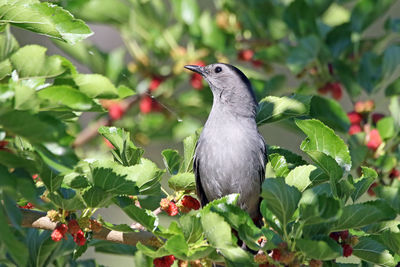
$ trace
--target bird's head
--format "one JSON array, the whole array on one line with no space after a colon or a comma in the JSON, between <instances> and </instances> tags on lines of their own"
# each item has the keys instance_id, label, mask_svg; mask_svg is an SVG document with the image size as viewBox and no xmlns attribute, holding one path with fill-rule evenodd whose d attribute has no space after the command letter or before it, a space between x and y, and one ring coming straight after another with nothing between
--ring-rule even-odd
<instances>
[{"instance_id":1,"label":"bird's head","mask_svg":"<svg viewBox=\"0 0 400 267\"><path fill-rule=\"evenodd\" d=\"M215 63L203 67L195 65L186 65L185 68L198 73L203 76L208 83L214 95L214 101L225 106L231 107L241 113L249 113L247 111L255 115L256 109L258 105L253 92L251 84L247 77L237 68L231 65L222 63Z\"/></svg>"}]
</instances>

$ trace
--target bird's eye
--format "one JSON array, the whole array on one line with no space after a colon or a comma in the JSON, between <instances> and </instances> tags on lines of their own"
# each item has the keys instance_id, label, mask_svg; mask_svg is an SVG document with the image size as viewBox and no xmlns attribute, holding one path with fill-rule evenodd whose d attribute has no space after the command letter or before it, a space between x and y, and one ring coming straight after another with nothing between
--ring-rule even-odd
<instances>
[{"instance_id":1,"label":"bird's eye","mask_svg":"<svg viewBox=\"0 0 400 267\"><path fill-rule=\"evenodd\" d=\"M218 73L222 71L222 68L220 67L216 67L215 69L215 73Z\"/></svg>"}]
</instances>

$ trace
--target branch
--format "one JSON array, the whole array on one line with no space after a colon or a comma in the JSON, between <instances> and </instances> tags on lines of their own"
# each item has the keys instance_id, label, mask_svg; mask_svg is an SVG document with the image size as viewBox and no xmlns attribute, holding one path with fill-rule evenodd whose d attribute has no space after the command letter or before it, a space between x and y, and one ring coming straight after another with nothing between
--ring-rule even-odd
<instances>
[{"instance_id":1,"label":"branch","mask_svg":"<svg viewBox=\"0 0 400 267\"><path fill-rule=\"evenodd\" d=\"M102 126L107 126L112 124L113 120L108 116L104 116L99 119L95 123L88 126L81 132L79 134L76 138L73 144L73 147L78 147L83 145L89 141L93 138L97 136L98 132L98 129ZM125 111L129 110L140 98L141 95L137 94L122 100L120 104Z\"/></svg>"},{"instance_id":2,"label":"branch","mask_svg":"<svg viewBox=\"0 0 400 267\"><path fill-rule=\"evenodd\" d=\"M135 228L137 232L130 233L126 233L118 231L110 230L106 228L102 227L100 231L92 234L94 239L105 240L112 242L136 246L137 243L140 242L146 245L152 246L156 246L160 243L155 236L150 232ZM22 217L22 221L21 225L22 227L42 229L51 231L55 229L57 225L57 222L52 222L45 212L35 211L33 210L21 209Z\"/></svg>"}]
</instances>

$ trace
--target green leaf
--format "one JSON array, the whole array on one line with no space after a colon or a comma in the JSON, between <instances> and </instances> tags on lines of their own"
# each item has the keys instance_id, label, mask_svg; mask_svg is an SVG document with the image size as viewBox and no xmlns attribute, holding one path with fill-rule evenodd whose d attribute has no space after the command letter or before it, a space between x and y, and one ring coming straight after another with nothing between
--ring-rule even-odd
<instances>
[{"instance_id":1,"label":"green leaf","mask_svg":"<svg viewBox=\"0 0 400 267\"><path fill-rule=\"evenodd\" d=\"M121 24L127 22L129 19L130 10L127 6L126 3L120 0L89 0L85 1L77 0L71 0L62 2L66 9L70 11L86 21L101 23Z\"/></svg>"},{"instance_id":2,"label":"green leaf","mask_svg":"<svg viewBox=\"0 0 400 267\"><path fill-rule=\"evenodd\" d=\"M228 224L228 223L224 221L223 217L213 212L211 212L207 209L202 211L201 221L204 233L207 238L208 242L214 247L220 250L223 256L229 260L239 264L247 264L243 266L253 266L253 260L251 256L243 250L235 245L232 236L231 229Z\"/></svg>"},{"instance_id":3,"label":"green leaf","mask_svg":"<svg viewBox=\"0 0 400 267\"><path fill-rule=\"evenodd\" d=\"M80 91L92 98L118 98L118 92L116 88L109 79L104 76L97 74L77 74L74 78L75 83L78 85Z\"/></svg>"},{"instance_id":4,"label":"green leaf","mask_svg":"<svg viewBox=\"0 0 400 267\"><path fill-rule=\"evenodd\" d=\"M316 167L312 165L302 165L304 166L299 166L290 171L288 175L286 176L285 181L288 185L296 187L301 192L305 190L308 186L317 181L320 182L324 181L327 177L321 170Z\"/></svg>"},{"instance_id":5,"label":"green leaf","mask_svg":"<svg viewBox=\"0 0 400 267\"><path fill-rule=\"evenodd\" d=\"M380 1L379 5L376 5L376 2L373 0L359 0L353 9L350 21L352 30L360 33L362 32L387 10L394 1L392 0L384 0Z\"/></svg>"},{"instance_id":6,"label":"green leaf","mask_svg":"<svg viewBox=\"0 0 400 267\"><path fill-rule=\"evenodd\" d=\"M346 113L338 102L332 99L318 96L313 96L311 101L310 112L310 116L317 119L321 121L327 125L332 128L343 132L347 132L350 124L348 117Z\"/></svg>"},{"instance_id":7,"label":"green leaf","mask_svg":"<svg viewBox=\"0 0 400 267\"><path fill-rule=\"evenodd\" d=\"M348 229L353 228L357 228L365 226L369 224L390 220L395 218L395 213L391 207L380 199L375 201L365 202L366 203L349 205L344 207L342 215L332 228L332 231L339 231Z\"/></svg>"},{"instance_id":8,"label":"green leaf","mask_svg":"<svg viewBox=\"0 0 400 267\"><path fill-rule=\"evenodd\" d=\"M341 247L337 243L332 240L326 240L322 241L302 239L298 239L296 242L296 246L308 257L313 259L326 260L330 260L335 259L341 256Z\"/></svg>"},{"instance_id":9,"label":"green leaf","mask_svg":"<svg viewBox=\"0 0 400 267\"><path fill-rule=\"evenodd\" d=\"M184 157L183 162L180 168L179 172L188 172L192 171L193 167L193 158L198 138L199 138L200 134L200 130L198 130L193 134L185 138L183 142L184 150Z\"/></svg>"},{"instance_id":10,"label":"green leaf","mask_svg":"<svg viewBox=\"0 0 400 267\"><path fill-rule=\"evenodd\" d=\"M278 218L281 223L284 228L290 220L294 213L297 208L297 205L301 197L301 193L294 187L285 184L285 180L282 178L271 178L265 180L262 186L262 191L261 196L266 201L266 205L271 212Z\"/></svg>"},{"instance_id":11,"label":"green leaf","mask_svg":"<svg viewBox=\"0 0 400 267\"><path fill-rule=\"evenodd\" d=\"M148 229L148 230L153 232L158 226L159 221L157 216L153 214L153 212L149 210L142 209L134 205L127 205L129 206L122 207L120 206L122 209L129 217Z\"/></svg>"},{"instance_id":12,"label":"green leaf","mask_svg":"<svg viewBox=\"0 0 400 267\"><path fill-rule=\"evenodd\" d=\"M377 122L377 128L382 139L388 139L392 138L395 134L395 128L394 119L391 117L384 117Z\"/></svg>"},{"instance_id":13,"label":"green leaf","mask_svg":"<svg viewBox=\"0 0 400 267\"><path fill-rule=\"evenodd\" d=\"M189 248L183 235L179 234L180 235L175 235L168 239L164 246L166 250L168 250L171 254L175 255L180 258L186 258L187 254L188 256Z\"/></svg>"},{"instance_id":14,"label":"green leaf","mask_svg":"<svg viewBox=\"0 0 400 267\"><path fill-rule=\"evenodd\" d=\"M289 68L293 73L297 74L303 71L304 68L306 67L316 59L320 49L321 41L315 35L311 35L300 39L297 47L291 49L286 61L286 63Z\"/></svg>"},{"instance_id":15,"label":"green leaf","mask_svg":"<svg viewBox=\"0 0 400 267\"><path fill-rule=\"evenodd\" d=\"M322 223L327 223L335 221L339 218L342 213L342 206L340 200L335 199L331 197L324 195L320 195L316 194L313 190L306 190L303 194L301 199L299 203L300 211L300 216L306 225L310 225Z\"/></svg>"},{"instance_id":16,"label":"green leaf","mask_svg":"<svg viewBox=\"0 0 400 267\"><path fill-rule=\"evenodd\" d=\"M21 48L10 57L10 62L13 67L17 72L19 78L48 78L57 76L63 73L66 70L63 66L63 58L57 55L50 56L46 56L46 52L47 48L37 45L28 45ZM0 8L0 16L1 14L1 6Z\"/></svg>"},{"instance_id":17,"label":"green leaf","mask_svg":"<svg viewBox=\"0 0 400 267\"><path fill-rule=\"evenodd\" d=\"M269 161L277 177L286 177L287 175L290 171L287 163L285 157L278 154L270 154L268 155Z\"/></svg>"},{"instance_id":18,"label":"green leaf","mask_svg":"<svg viewBox=\"0 0 400 267\"><path fill-rule=\"evenodd\" d=\"M389 230L385 230L379 237L379 241L388 248L390 248L388 249L394 253L399 254L400 254L400 232L393 232Z\"/></svg>"},{"instance_id":19,"label":"green leaf","mask_svg":"<svg viewBox=\"0 0 400 267\"><path fill-rule=\"evenodd\" d=\"M261 237L262 233L260 229L256 227L255 223L254 223L249 214L244 211L238 206L226 203L220 202L214 205L210 205L210 210L219 214L223 216L226 221L237 231L241 240L245 242L248 247L253 250L257 251L261 248L257 242L257 240Z\"/></svg>"},{"instance_id":20,"label":"green leaf","mask_svg":"<svg viewBox=\"0 0 400 267\"><path fill-rule=\"evenodd\" d=\"M175 0L173 6L175 10L176 16L179 19L189 25L191 25L196 22L198 21L199 15L199 7L197 1L193 0L186 1L184 0Z\"/></svg>"},{"instance_id":21,"label":"green leaf","mask_svg":"<svg viewBox=\"0 0 400 267\"><path fill-rule=\"evenodd\" d=\"M8 225L8 220L3 211L3 206L4 205L0 204L0 229L1 241L5 246L6 251L10 254L11 258L20 266L26 266L28 259L28 254L29 256L28 250L24 244L20 241L16 237Z\"/></svg>"},{"instance_id":22,"label":"green leaf","mask_svg":"<svg viewBox=\"0 0 400 267\"><path fill-rule=\"evenodd\" d=\"M110 161L96 161L90 164L91 172L91 182L96 186L108 193L115 194L125 194L134 195L138 194L139 190L138 186L135 180L128 176L130 170L128 167L124 167L114 162Z\"/></svg>"},{"instance_id":23,"label":"green leaf","mask_svg":"<svg viewBox=\"0 0 400 267\"><path fill-rule=\"evenodd\" d=\"M210 12L206 11L203 11L199 19L198 24L200 26L201 32L201 36L203 44L212 48L216 50L223 51L225 48L225 35L222 31L217 25L214 18L211 16Z\"/></svg>"},{"instance_id":24,"label":"green leaf","mask_svg":"<svg viewBox=\"0 0 400 267\"><path fill-rule=\"evenodd\" d=\"M265 123L269 123L293 117L296 117L306 115L309 113L310 103L312 97L303 95L293 95L290 97L282 97L268 96L262 99L259 104L259 108L256 119L258 125Z\"/></svg>"},{"instance_id":25,"label":"green leaf","mask_svg":"<svg viewBox=\"0 0 400 267\"><path fill-rule=\"evenodd\" d=\"M76 191L72 189L66 188L60 188L58 191L48 194L48 198L57 206L62 209L67 210L77 210L84 209L85 205L81 195Z\"/></svg>"},{"instance_id":26,"label":"green leaf","mask_svg":"<svg viewBox=\"0 0 400 267\"><path fill-rule=\"evenodd\" d=\"M9 28L8 26L4 32L0 34L0 61L6 60L13 53L18 50L19 46L18 42L15 38L11 33Z\"/></svg>"},{"instance_id":27,"label":"green leaf","mask_svg":"<svg viewBox=\"0 0 400 267\"><path fill-rule=\"evenodd\" d=\"M317 29L315 9L310 7L305 0L296 0L291 2L289 6L287 7L283 16L284 20L293 32L299 37L304 36L315 33L318 33L318 29Z\"/></svg>"},{"instance_id":28,"label":"green leaf","mask_svg":"<svg viewBox=\"0 0 400 267\"><path fill-rule=\"evenodd\" d=\"M66 41L73 44L73 43L78 42L88 37L93 34L89 27L82 21L74 18L69 12L58 6L50 3L44 2L41 3L37 2L25 3L22 1L15 3L3 3L0 7L0 23L10 23L15 26L41 34Z\"/></svg>"},{"instance_id":29,"label":"green leaf","mask_svg":"<svg viewBox=\"0 0 400 267\"><path fill-rule=\"evenodd\" d=\"M194 190L196 186L195 177L193 173L178 173L170 178L168 181L168 183L169 187L176 191L183 190Z\"/></svg>"},{"instance_id":30,"label":"green leaf","mask_svg":"<svg viewBox=\"0 0 400 267\"><path fill-rule=\"evenodd\" d=\"M102 189L100 187L94 186L88 189L84 192L82 196L85 202L87 207L95 208L102 207L107 207L111 202L112 194L106 192Z\"/></svg>"},{"instance_id":31,"label":"green leaf","mask_svg":"<svg viewBox=\"0 0 400 267\"><path fill-rule=\"evenodd\" d=\"M346 172L350 171L351 167L351 160L348 148L342 139L335 134L334 131L326 126L321 122L317 120L296 120L296 124L308 137L302 142L301 147L302 150L309 154L315 151L323 153L329 156L334 159L339 166Z\"/></svg>"},{"instance_id":32,"label":"green leaf","mask_svg":"<svg viewBox=\"0 0 400 267\"><path fill-rule=\"evenodd\" d=\"M374 90L374 91L378 91L382 89L386 89L386 88L400 77L400 46L389 46L385 51L383 55L382 70L382 75L381 80Z\"/></svg>"},{"instance_id":33,"label":"green leaf","mask_svg":"<svg viewBox=\"0 0 400 267\"><path fill-rule=\"evenodd\" d=\"M101 222L102 226L110 230L118 231L123 232L129 233L130 232L136 232L138 231L134 229L129 226L130 225L125 224L121 224L115 225L109 222L107 222L100 218L99 221Z\"/></svg>"},{"instance_id":34,"label":"green leaf","mask_svg":"<svg viewBox=\"0 0 400 267\"><path fill-rule=\"evenodd\" d=\"M65 175L64 176L63 183L64 183L68 186L75 189L82 189L88 187L89 185L88 179L83 175L81 173L75 172L71 172Z\"/></svg>"},{"instance_id":35,"label":"green leaf","mask_svg":"<svg viewBox=\"0 0 400 267\"><path fill-rule=\"evenodd\" d=\"M395 266L396 264L393 257L386 248L386 247L377 241L368 237L359 237L359 243L353 247L353 255L365 261L385 266Z\"/></svg>"},{"instance_id":36,"label":"green leaf","mask_svg":"<svg viewBox=\"0 0 400 267\"><path fill-rule=\"evenodd\" d=\"M180 168L181 163L182 159L177 150L167 149L162 151L163 161L165 166L170 174L173 175L177 174Z\"/></svg>"},{"instance_id":37,"label":"green leaf","mask_svg":"<svg viewBox=\"0 0 400 267\"><path fill-rule=\"evenodd\" d=\"M182 230L184 236L187 243L194 243L198 241L203 239L203 233L201 225L201 221L200 217L196 216L196 214L190 213L185 215L184 215L179 218L179 224Z\"/></svg>"},{"instance_id":38,"label":"green leaf","mask_svg":"<svg viewBox=\"0 0 400 267\"><path fill-rule=\"evenodd\" d=\"M39 98L47 100L52 104L60 111L60 106L64 106L69 108L75 111L102 111L102 108L86 95L76 89L66 85L60 86L53 86L47 87L39 91L38 94Z\"/></svg>"},{"instance_id":39,"label":"green leaf","mask_svg":"<svg viewBox=\"0 0 400 267\"><path fill-rule=\"evenodd\" d=\"M65 126L59 121L45 113L32 114L32 113L27 111L9 110L0 110L0 125L2 125L4 129L14 134L24 137L28 140L34 143L45 142L58 141L61 137L65 135Z\"/></svg>"},{"instance_id":40,"label":"green leaf","mask_svg":"<svg viewBox=\"0 0 400 267\"><path fill-rule=\"evenodd\" d=\"M351 196L354 203L357 199L358 199L368 190L370 186L373 182L378 176L375 170L367 167L361 167L362 169L362 175L359 179L355 180L355 190L352 194Z\"/></svg>"},{"instance_id":41,"label":"green leaf","mask_svg":"<svg viewBox=\"0 0 400 267\"><path fill-rule=\"evenodd\" d=\"M391 97L390 100L389 109L391 114L394 119L394 121L397 129L398 128L400 127L400 107L398 99L398 97Z\"/></svg>"},{"instance_id":42,"label":"green leaf","mask_svg":"<svg viewBox=\"0 0 400 267\"><path fill-rule=\"evenodd\" d=\"M129 245L114 243L109 242L104 240L91 240L90 245L94 247L95 247L95 252L112 254L115 255L122 255L131 256L137 251L136 247ZM135 256L136 258L136 253Z\"/></svg>"},{"instance_id":43,"label":"green leaf","mask_svg":"<svg viewBox=\"0 0 400 267\"><path fill-rule=\"evenodd\" d=\"M400 211L400 188L398 187L382 186L380 186L374 189L378 197L384 199L399 215Z\"/></svg>"},{"instance_id":44,"label":"green leaf","mask_svg":"<svg viewBox=\"0 0 400 267\"><path fill-rule=\"evenodd\" d=\"M304 165L305 165L308 163L302 159L302 157L290 151L277 146L269 146L267 150L268 152L268 154L278 154L284 156L286 162L287 162L289 169L291 169L297 166Z\"/></svg>"},{"instance_id":45,"label":"green leaf","mask_svg":"<svg viewBox=\"0 0 400 267\"><path fill-rule=\"evenodd\" d=\"M114 147L112 152L115 160L121 164L125 166L130 166L138 164L144 152L145 151L141 148L136 147L130 139L130 133L120 128L112 127L103 127L105 126L99 128L98 132L108 140Z\"/></svg>"}]
</instances>

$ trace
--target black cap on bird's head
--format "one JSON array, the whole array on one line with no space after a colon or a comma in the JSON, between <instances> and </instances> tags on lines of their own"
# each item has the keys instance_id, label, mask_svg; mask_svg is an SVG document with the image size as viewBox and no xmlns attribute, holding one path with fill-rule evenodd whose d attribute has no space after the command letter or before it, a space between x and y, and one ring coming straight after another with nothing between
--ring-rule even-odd
<instances>
[{"instance_id":1,"label":"black cap on bird's head","mask_svg":"<svg viewBox=\"0 0 400 267\"><path fill-rule=\"evenodd\" d=\"M219 101L226 104L232 104L238 107L238 105L251 106L257 107L258 105L254 95L250 81L238 68L229 64L221 63L215 63L203 67L195 65L186 65L185 68L202 75L209 84L214 96L214 101Z\"/></svg>"}]
</instances>

